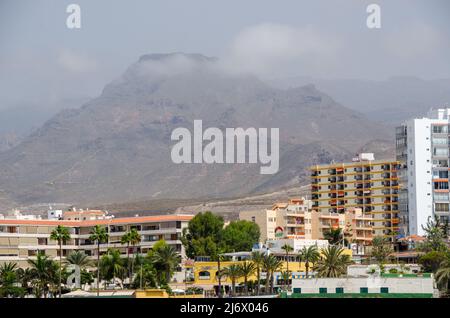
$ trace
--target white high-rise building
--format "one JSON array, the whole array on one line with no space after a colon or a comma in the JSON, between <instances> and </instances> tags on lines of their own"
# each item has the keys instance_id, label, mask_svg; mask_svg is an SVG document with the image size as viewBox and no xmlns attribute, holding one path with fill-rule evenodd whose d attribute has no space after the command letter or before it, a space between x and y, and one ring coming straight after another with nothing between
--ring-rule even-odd
<instances>
[{"instance_id":1,"label":"white high-rise building","mask_svg":"<svg viewBox=\"0 0 450 318\"><path fill-rule=\"evenodd\" d=\"M426 224L429 217L436 215L444 222L449 219L449 181L448 177L449 169L449 136L450 108L431 110L425 118L408 120L396 129L396 139L397 159L402 163L399 175L401 186L399 197L399 205L401 224L401 234L411 234L424 235L422 225Z\"/></svg>"}]
</instances>

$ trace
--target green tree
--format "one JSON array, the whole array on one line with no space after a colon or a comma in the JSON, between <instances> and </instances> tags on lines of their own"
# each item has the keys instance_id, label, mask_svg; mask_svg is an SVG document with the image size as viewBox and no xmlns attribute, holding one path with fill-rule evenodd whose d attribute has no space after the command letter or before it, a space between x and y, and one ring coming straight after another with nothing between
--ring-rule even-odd
<instances>
[{"instance_id":1,"label":"green tree","mask_svg":"<svg viewBox=\"0 0 450 318\"><path fill-rule=\"evenodd\" d=\"M130 232L126 232L121 238L121 241L120 241L122 245L126 245L127 257L127 263L128 275L131 281L132 274L131 276L131 270L130 255L129 251L130 247Z\"/></svg>"},{"instance_id":2,"label":"green tree","mask_svg":"<svg viewBox=\"0 0 450 318\"><path fill-rule=\"evenodd\" d=\"M259 297L260 291L261 271L262 265L263 267L264 258L264 254L258 251L253 251L255 252L252 252L251 258L255 266L255 268L257 276L257 282L256 286L257 290L257 294Z\"/></svg>"},{"instance_id":3,"label":"green tree","mask_svg":"<svg viewBox=\"0 0 450 318\"><path fill-rule=\"evenodd\" d=\"M441 264L446 258L448 253L440 251L431 251L421 256L420 256L418 261L423 267L423 271L428 272L436 273L436 272L439 268Z\"/></svg>"},{"instance_id":4,"label":"green tree","mask_svg":"<svg viewBox=\"0 0 450 318\"><path fill-rule=\"evenodd\" d=\"M156 270L151 263L145 262L143 263L137 263L137 269L138 269L133 281L133 288L149 288L156 287L157 285L157 274Z\"/></svg>"},{"instance_id":5,"label":"green tree","mask_svg":"<svg viewBox=\"0 0 450 318\"><path fill-rule=\"evenodd\" d=\"M208 211L209 212L200 213L190 220L187 228L183 229L182 241L186 251L186 255L190 258L195 258L195 256L210 256L213 260L217 259L221 245L223 244L222 239L224 222L222 217L214 215L213 213Z\"/></svg>"},{"instance_id":6,"label":"green tree","mask_svg":"<svg viewBox=\"0 0 450 318\"><path fill-rule=\"evenodd\" d=\"M39 252L36 257L36 259L29 259L28 263L30 266L33 273L31 283L35 292L36 297L40 298L43 293L45 299L49 290L48 286L52 284L57 273L58 265L52 260L47 256L41 252Z\"/></svg>"},{"instance_id":7,"label":"green tree","mask_svg":"<svg viewBox=\"0 0 450 318\"><path fill-rule=\"evenodd\" d=\"M256 223L244 220L237 221L232 221L229 225L224 228L223 233L223 244L225 245L225 249L230 252L247 251L251 250L254 244L259 242L260 235L260 231L259 227Z\"/></svg>"},{"instance_id":8,"label":"green tree","mask_svg":"<svg viewBox=\"0 0 450 318\"><path fill-rule=\"evenodd\" d=\"M162 269L165 275L165 284L169 284L172 276L175 270L181 261L181 257L179 253L171 246L166 244L155 251L152 256L152 262L158 269L158 267Z\"/></svg>"},{"instance_id":9,"label":"green tree","mask_svg":"<svg viewBox=\"0 0 450 318\"><path fill-rule=\"evenodd\" d=\"M274 273L282 268L282 261L276 258L274 255L270 254L271 255L265 255L263 261L263 269L266 274L265 290L266 294L268 294L273 293ZM269 290L269 286L270 284L270 288Z\"/></svg>"},{"instance_id":10,"label":"green tree","mask_svg":"<svg viewBox=\"0 0 450 318\"><path fill-rule=\"evenodd\" d=\"M15 285L18 281L17 267L17 263L10 262L4 263L0 265L0 298L7 297L22 297L24 293L24 289L20 287L16 287Z\"/></svg>"},{"instance_id":11,"label":"green tree","mask_svg":"<svg viewBox=\"0 0 450 318\"><path fill-rule=\"evenodd\" d=\"M255 273L255 265L253 262L249 262L245 261L241 264L239 264L241 269L241 273L244 278L244 282L245 294L248 295L248 278Z\"/></svg>"},{"instance_id":12,"label":"green tree","mask_svg":"<svg viewBox=\"0 0 450 318\"><path fill-rule=\"evenodd\" d=\"M392 246L387 238L380 236L375 236L372 241L372 245L370 253L371 258L375 259L375 260L378 264L382 265L389 261L390 257L390 255L394 252Z\"/></svg>"},{"instance_id":13,"label":"green tree","mask_svg":"<svg viewBox=\"0 0 450 318\"><path fill-rule=\"evenodd\" d=\"M344 254L344 248L334 245L332 245L325 249L322 249L321 253L322 255L316 263L313 268L317 273L319 277L334 278L340 277L345 274L348 266L352 263L349 255Z\"/></svg>"},{"instance_id":14,"label":"green tree","mask_svg":"<svg viewBox=\"0 0 450 318\"><path fill-rule=\"evenodd\" d=\"M306 278L308 278L310 263L311 263L315 264L320 257L320 254L317 247L317 246L312 245L314 246L304 247L303 247L299 254L299 258L300 262L303 261L305 262L305 270Z\"/></svg>"},{"instance_id":15,"label":"green tree","mask_svg":"<svg viewBox=\"0 0 450 318\"><path fill-rule=\"evenodd\" d=\"M59 225L54 229L53 229L50 235L50 239L53 240L57 241L59 246L59 281L58 290L59 296L61 299L62 272L62 255L63 257L62 245L67 243L66 242L70 239L70 235L69 230L68 228L61 225Z\"/></svg>"},{"instance_id":16,"label":"green tree","mask_svg":"<svg viewBox=\"0 0 450 318\"><path fill-rule=\"evenodd\" d=\"M425 252L435 251L440 252L447 252L448 248L444 240L448 237L448 222L442 223L437 215L433 217L428 217L426 226L422 225L422 228L425 232L426 241L418 245L418 250Z\"/></svg>"},{"instance_id":17,"label":"green tree","mask_svg":"<svg viewBox=\"0 0 450 318\"><path fill-rule=\"evenodd\" d=\"M66 262L71 265L76 265L80 267L81 270L90 266L91 262L87 254L86 255L84 251L82 251L77 250L72 252L66 257Z\"/></svg>"},{"instance_id":18,"label":"green tree","mask_svg":"<svg viewBox=\"0 0 450 318\"><path fill-rule=\"evenodd\" d=\"M101 257L100 267L102 276L105 280L115 282L117 277L121 277L124 271L124 262L122 258L119 250L115 249L108 249L107 253Z\"/></svg>"},{"instance_id":19,"label":"green tree","mask_svg":"<svg viewBox=\"0 0 450 318\"><path fill-rule=\"evenodd\" d=\"M343 233L341 228L336 228L334 229L330 229L326 231L323 232L324 239L328 240L329 243L333 245L338 245L344 243L344 245L348 245L348 242Z\"/></svg>"},{"instance_id":20,"label":"green tree","mask_svg":"<svg viewBox=\"0 0 450 318\"><path fill-rule=\"evenodd\" d=\"M442 290L446 293L448 293L449 289L450 277L450 253L447 253L445 258L441 263L439 268L436 272L436 281L441 290Z\"/></svg>"},{"instance_id":21,"label":"green tree","mask_svg":"<svg viewBox=\"0 0 450 318\"><path fill-rule=\"evenodd\" d=\"M95 225L90 234L89 240L97 243L97 296L99 296L100 271L100 244L104 243L108 241L109 236L105 227L102 227L98 225Z\"/></svg>"},{"instance_id":22,"label":"green tree","mask_svg":"<svg viewBox=\"0 0 450 318\"><path fill-rule=\"evenodd\" d=\"M240 266L236 264L233 264L223 269L223 275L227 276L231 281L232 285L231 294L232 297L234 297L236 292L236 282L241 276L242 278L242 270Z\"/></svg>"}]
</instances>

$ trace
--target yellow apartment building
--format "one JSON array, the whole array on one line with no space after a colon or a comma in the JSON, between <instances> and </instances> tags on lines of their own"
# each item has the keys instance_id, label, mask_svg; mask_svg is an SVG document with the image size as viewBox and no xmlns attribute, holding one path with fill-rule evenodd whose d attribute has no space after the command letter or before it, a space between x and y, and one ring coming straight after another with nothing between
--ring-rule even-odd
<instances>
[{"instance_id":1,"label":"yellow apartment building","mask_svg":"<svg viewBox=\"0 0 450 318\"><path fill-rule=\"evenodd\" d=\"M372 224L373 234L391 237L395 236L399 229L399 202L398 198L400 185L398 176L399 162L392 160L374 160L373 154L361 154L351 163L335 163L324 165L318 165L311 167L311 182L312 208L321 213L342 213L351 208L360 208L364 213L373 215Z\"/></svg>"}]
</instances>

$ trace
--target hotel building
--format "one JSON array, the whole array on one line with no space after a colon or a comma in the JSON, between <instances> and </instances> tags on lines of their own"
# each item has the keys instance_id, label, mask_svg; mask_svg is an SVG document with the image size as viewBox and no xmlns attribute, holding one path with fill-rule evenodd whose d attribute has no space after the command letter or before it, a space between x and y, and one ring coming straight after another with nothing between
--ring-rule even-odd
<instances>
[{"instance_id":1,"label":"hotel building","mask_svg":"<svg viewBox=\"0 0 450 318\"><path fill-rule=\"evenodd\" d=\"M436 215L444 222L449 219L449 144L448 139L449 133L450 108L431 110L425 118L407 120L400 126L396 128L396 146L397 158L401 163L401 168L399 172L400 178L403 185L400 197L400 214L402 223L402 235L425 235L421 225L426 224L428 217Z\"/></svg>"},{"instance_id":2,"label":"hotel building","mask_svg":"<svg viewBox=\"0 0 450 318\"><path fill-rule=\"evenodd\" d=\"M399 191L399 184L397 172L399 167L399 162L392 160L375 160L372 153L362 153L350 163L336 163L311 166L311 179L312 209L322 213L343 213L350 208L360 208L364 213L373 215L372 224L373 234L393 238L399 231L399 217L398 213L399 207L398 197Z\"/></svg>"},{"instance_id":3,"label":"hotel building","mask_svg":"<svg viewBox=\"0 0 450 318\"><path fill-rule=\"evenodd\" d=\"M64 219L60 220L54 219L0 219L0 263L9 262L17 262L19 267L28 267L28 259L35 259L37 252L43 252L50 257L54 258L59 256L59 248L57 242L50 239L51 232L59 225L69 228L71 239L63 244L62 253L64 257L74 250L83 250L88 256L97 258L97 246L94 242L89 240L90 233L95 225L105 226L109 235L108 242L100 245L100 254L105 253L108 248L117 248L125 257L127 253L126 246L120 243L121 237L129 230L135 228L141 234L141 242L134 247L138 253L146 254L158 240L165 240L167 244L172 246L183 256L184 250L181 240L182 231L193 217L192 215L168 215L114 218L106 215L103 211L70 211L64 213Z\"/></svg>"}]
</instances>

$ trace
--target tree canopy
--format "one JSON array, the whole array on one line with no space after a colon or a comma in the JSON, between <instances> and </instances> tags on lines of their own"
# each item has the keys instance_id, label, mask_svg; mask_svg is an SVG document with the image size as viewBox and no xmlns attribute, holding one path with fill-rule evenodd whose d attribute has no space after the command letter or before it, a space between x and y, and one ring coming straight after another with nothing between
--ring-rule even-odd
<instances>
[{"instance_id":1,"label":"tree canopy","mask_svg":"<svg viewBox=\"0 0 450 318\"><path fill-rule=\"evenodd\" d=\"M189 223L187 228L183 232L182 242L186 250L186 255L190 258L197 256L208 256L215 260L220 253L238 251L249 251L255 243L259 241L260 231L258 225L252 222L246 221L234 221L224 228L224 222L223 218L208 211L206 212L197 214Z\"/></svg>"}]
</instances>

